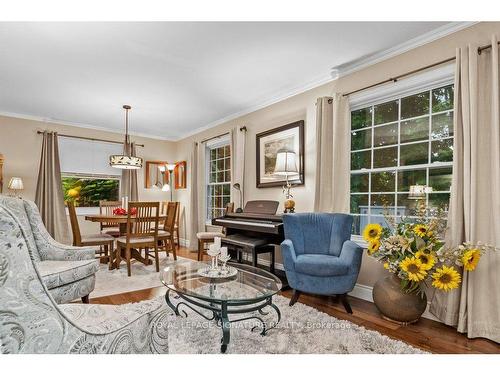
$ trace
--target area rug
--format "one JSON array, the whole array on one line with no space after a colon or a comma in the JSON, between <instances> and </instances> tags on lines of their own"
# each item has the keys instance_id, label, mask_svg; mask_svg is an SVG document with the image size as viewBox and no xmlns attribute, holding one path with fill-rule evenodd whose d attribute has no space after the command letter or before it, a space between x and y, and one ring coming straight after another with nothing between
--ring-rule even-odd
<instances>
[{"instance_id":1,"label":"area rug","mask_svg":"<svg viewBox=\"0 0 500 375\"><path fill-rule=\"evenodd\" d=\"M100 264L99 270L96 274L96 281L94 290L90 296L94 298L113 295L150 288L162 286L160 278L160 273L156 272L154 264L147 266L140 262L132 259L131 266L132 275L129 277L127 274L127 267L125 263L121 264L120 269L109 270L107 264ZM160 270L170 264L177 262L190 262L188 258L177 257L177 261L174 261L171 254L168 258L165 252L160 252Z\"/></svg>"},{"instance_id":2,"label":"area rug","mask_svg":"<svg viewBox=\"0 0 500 375\"><path fill-rule=\"evenodd\" d=\"M280 309L282 317L279 325L269 331L263 337L258 329L251 331L258 321L250 320L231 324L231 339L226 353L251 354L297 354L301 353L322 354L357 354L366 353L413 354L426 353L401 341L392 339L377 332L369 330L345 320L341 320L301 303L296 303L293 307L288 306L289 299L281 296L274 296L273 301ZM187 308L188 317L172 314L169 320L169 353L201 354L220 354L221 328L213 321L208 321ZM119 270L108 271L107 265L101 264L96 276L96 285L91 298L111 295L161 286L160 274L156 272L154 265L146 266L139 262L134 261L132 265L132 276L128 277L125 263ZM269 311L269 315L261 316L268 325L275 321L276 313L269 307L265 307L265 312ZM174 260L161 252L160 269L172 264ZM177 262L192 262L189 259L178 257ZM157 297L161 303L165 304L164 297Z\"/></svg>"},{"instance_id":3,"label":"area rug","mask_svg":"<svg viewBox=\"0 0 500 375\"><path fill-rule=\"evenodd\" d=\"M296 303L293 307L288 306L289 299L278 295L273 299L283 315L278 326L268 331L266 335L262 336L259 330L252 331L255 321L236 322L231 325L230 340L226 353L241 354L421 354L426 353L401 341L392 339L375 331L369 330L344 320L340 320L301 303ZM169 353L181 354L220 354L221 329L212 321L207 321L193 312L188 312L188 317L172 315L169 321ZM268 307L270 314L264 318L270 322L277 315Z\"/></svg>"}]
</instances>

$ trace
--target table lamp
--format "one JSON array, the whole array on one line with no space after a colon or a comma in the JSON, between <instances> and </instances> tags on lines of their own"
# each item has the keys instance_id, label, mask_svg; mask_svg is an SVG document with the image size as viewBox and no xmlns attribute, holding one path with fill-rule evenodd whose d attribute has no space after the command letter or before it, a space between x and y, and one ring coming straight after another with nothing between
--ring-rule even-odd
<instances>
[{"instance_id":1,"label":"table lamp","mask_svg":"<svg viewBox=\"0 0 500 375\"><path fill-rule=\"evenodd\" d=\"M8 187L9 190L13 191L12 196L13 196L17 197L19 192L24 189L24 187L22 179L19 177L12 177L9 182Z\"/></svg>"},{"instance_id":2,"label":"table lamp","mask_svg":"<svg viewBox=\"0 0 500 375\"><path fill-rule=\"evenodd\" d=\"M293 196L291 193L291 185L289 181L289 176L295 176L299 174L298 172L296 158L296 153L290 150L286 149L280 149L277 153L276 162L274 172L275 175L282 176L286 176L286 183L283 187L283 191L286 199L284 203L285 210L283 211L286 213L294 213L295 202L291 199Z\"/></svg>"}]
</instances>

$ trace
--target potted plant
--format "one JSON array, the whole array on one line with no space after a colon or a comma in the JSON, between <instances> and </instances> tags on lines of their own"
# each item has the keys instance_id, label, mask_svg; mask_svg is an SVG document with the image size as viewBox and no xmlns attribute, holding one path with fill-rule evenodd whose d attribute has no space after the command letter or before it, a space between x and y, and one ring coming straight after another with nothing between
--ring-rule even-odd
<instances>
[{"instance_id":1,"label":"potted plant","mask_svg":"<svg viewBox=\"0 0 500 375\"><path fill-rule=\"evenodd\" d=\"M368 254L381 262L390 275L378 281L373 288L373 295L374 303L385 318L403 324L409 324L417 321L424 312L427 305L426 288L434 288L448 292L458 287L461 282L461 266L466 272L474 271L483 253L493 247L480 243L475 244L466 243L456 248L446 248L442 239L444 232L444 218L439 214L434 218L427 218L425 203L418 207L416 217L410 218L404 218L398 222L386 216L389 227L383 227L379 224L369 224L364 228L363 237L368 243Z\"/></svg>"}]
</instances>

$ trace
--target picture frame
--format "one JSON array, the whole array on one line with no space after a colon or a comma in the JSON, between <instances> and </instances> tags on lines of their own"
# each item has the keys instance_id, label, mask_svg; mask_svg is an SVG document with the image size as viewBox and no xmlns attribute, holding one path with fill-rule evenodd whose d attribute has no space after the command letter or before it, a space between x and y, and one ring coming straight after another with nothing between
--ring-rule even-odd
<instances>
[{"instance_id":1,"label":"picture frame","mask_svg":"<svg viewBox=\"0 0 500 375\"><path fill-rule=\"evenodd\" d=\"M174 185L175 189L183 189L187 188L187 162L185 161L179 161L181 162L177 162L174 171Z\"/></svg>"},{"instance_id":2,"label":"picture frame","mask_svg":"<svg viewBox=\"0 0 500 375\"><path fill-rule=\"evenodd\" d=\"M156 185L157 186L169 183L169 175L168 171L161 173L159 169L160 166L165 166L169 163L166 161L146 161L145 176L145 188L147 189L152 188Z\"/></svg>"},{"instance_id":3,"label":"picture frame","mask_svg":"<svg viewBox=\"0 0 500 375\"><path fill-rule=\"evenodd\" d=\"M273 174L277 151L284 148L290 149L296 153L299 173L297 176L289 177L289 181L291 185L304 185L304 119L269 130L260 133L256 135L256 188L262 188L282 186L286 183L286 177L282 176L277 176Z\"/></svg>"}]
</instances>

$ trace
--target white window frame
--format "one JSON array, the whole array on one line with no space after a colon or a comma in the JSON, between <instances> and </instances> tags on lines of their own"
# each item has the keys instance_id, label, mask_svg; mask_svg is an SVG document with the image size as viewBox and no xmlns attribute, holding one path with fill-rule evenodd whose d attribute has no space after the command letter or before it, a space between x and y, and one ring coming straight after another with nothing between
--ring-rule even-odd
<instances>
[{"instance_id":1,"label":"white window frame","mask_svg":"<svg viewBox=\"0 0 500 375\"><path fill-rule=\"evenodd\" d=\"M398 120L394 122L398 124L398 166L394 167L390 167L367 169L362 169L354 173L368 173L401 170L426 169L427 174L426 179L429 180L429 168L444 167L452 166L454 162L430 162L431 157L429 156L427 164L404 166L399 166L401 127L401 107L400 99L411 95L449 85L454 83L454 64L450 64L445 66L407 78L397 82L367 90L349 96L350 112L388 102L395 100L399 100L398 112ZM421 141L405 142L404 145L408 145L422 143L431 141L432 121L432 116L451 111L448 110L441 112L432 113L432 103L430 103L429 138L425 141ZM362 237L362 235L352 234L351 239L363 247L367 247L367 244ZM374 131L372 131L372 140L370 148L357 150L355 151L371 150L371 161L373 162L374 145L373 144ZM379 125L373 125L373 120L374 112L372 112L372 126L369 128L375 128L388 125L393 123L387 123ZM394 192L387 192L390 194L397 194L398 182L396 177ZM396 147L393 143L392 145L376 147L380 149L387 147ZM371 173L368 181L370 187L371 185ZM394 209L395 214L397 211L397 202ZM429 144L429 154L431 153L431 144ZM349 177L353 173L349 168ZM426 118L429 114L420 116ZM351 151L349 148L349 159L351 155ZM384 194L384 192L377 192L377 194ZM349 132L353 130L350 127ZM453 137L442 138L448 139Z\"/></svg>"},{"instance_id":2,"label":"white window frame","mask_svg":"<svg viewBox=\"0 0 500 375\"><path fill-rule=\"evenodd\" d=\"M228 146L230 146L230 139L229 135L227 135L222 137L206 142L205 147L205 179L206 183L205 192L205 206L206 208L205 213L205 217L206 225L211 225L211 220L208 216L209 208L209 190L210 186L221 185L229 184L230 188L232 186L233 172L233 166L231 162L229 172L230 170L231 181L227 182L219 182L211 183L210 180L210 150L218 148Z\"/></svg>"}]
</instances>

